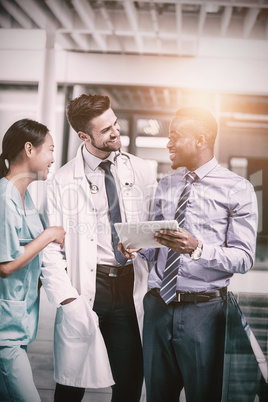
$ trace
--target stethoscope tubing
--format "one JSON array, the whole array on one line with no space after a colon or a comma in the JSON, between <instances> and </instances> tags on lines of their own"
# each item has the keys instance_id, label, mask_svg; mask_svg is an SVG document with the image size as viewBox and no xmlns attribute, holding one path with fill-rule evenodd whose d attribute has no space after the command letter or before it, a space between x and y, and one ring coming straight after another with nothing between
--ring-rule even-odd
<instances>
[{"instance_id":1,"label":"stethoscope tubing","mask_svg":"<svg viewBox=\"0 0 268 402\"><path fill-rule=\"evenodd\" d=\"M123 186L129 188L133 187L135 183L135 179L133 165L132 165L130 157L125 153L120 150L119 151L115 156L114 158L114 162L115 164L119 156L122 157L122 156L127 158L129 163L131 167L132 173L132 178L133 178L132 182L129 183L127 182L124 183ZM91 194L96 194L100 191L99 190L98 186L94 184L89 180L87 176L86 175L86 179L89 185Z\"/></svg>"}]
</instances>

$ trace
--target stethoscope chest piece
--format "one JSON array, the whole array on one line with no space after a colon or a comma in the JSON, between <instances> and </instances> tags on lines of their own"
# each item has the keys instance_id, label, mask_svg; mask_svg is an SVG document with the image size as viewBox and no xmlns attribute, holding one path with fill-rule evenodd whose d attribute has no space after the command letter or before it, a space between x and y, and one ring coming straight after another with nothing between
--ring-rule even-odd
<instances>
[{"instance_id":1,"label":"stethoscope chest piece","mask_svg":"<svg viewBox=\"0 0 268 402\"><path fill-rule=\"evenodd\" d=\"M96 194L100 191L99 190L98 186L93 184L88 178L89 177L85 176L87 181L89 185L91 194Z\"/></svg>"},{"instance_id":2,"label":"stethoscope chest piece","mask_svg":"<svg viewBox=\"0 0 268 402\"><path fill-rule=\"evenodd\" d=\"M93 184L91 184L90 189L91 193L93 194L97 194L99 190L98 186Z\"/></svg>"}]
</instances>

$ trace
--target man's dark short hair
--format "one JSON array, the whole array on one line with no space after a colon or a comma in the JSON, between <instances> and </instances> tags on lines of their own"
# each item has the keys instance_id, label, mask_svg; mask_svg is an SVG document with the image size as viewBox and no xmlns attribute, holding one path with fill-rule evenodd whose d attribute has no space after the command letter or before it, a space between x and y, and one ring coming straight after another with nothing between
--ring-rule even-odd
<instances>
[{"instance_id":1,"label":"man's dark short hair","mask_svg":"<svg viewBox=\"0 0 268 402\"><path fill-rule=\"evenodd\" d=\"M78 97L70 101L67 106L66 112L68 121L74 130L77 132L81 131L88 134L89 124L92 119L99 116L111 107L110 97L96 94L95 95L87 94L83 94Z\"/></svg>"},{"instance_id":2,"label":"man's dark short hair","mask_svg":"<svg viewBox=\"0 0 268 402\"><path fill-rule=\"evenodd\" d=\"M218 130L218 124L213 114L207 108L190 106L188 107L183 107L179 109L176 113L176 118L187 118L191 119L196 122L196 125L199 126L202 132L206 137L207 140L210 145L214 145Z\"/></svg>"}]
</instances>

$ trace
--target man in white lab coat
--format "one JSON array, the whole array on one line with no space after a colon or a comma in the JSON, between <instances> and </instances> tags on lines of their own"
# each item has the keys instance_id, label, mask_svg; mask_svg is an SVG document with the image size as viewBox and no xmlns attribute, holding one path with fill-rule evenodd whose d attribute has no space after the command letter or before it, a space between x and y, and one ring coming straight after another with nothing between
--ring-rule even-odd
<instances>
[{"instance_id":1,"label":"man in white lab coat","mask_svg":"<svg viewBox=\"0 0 268 402\"><path fill-rule=\"evenodd\" d=\"M66 231L64 253L55 243L48 247L45 252L41 279L49 300L58 307L56 316L54 340L55 377L56 384L55 401L74 402L82 400L86 388L98 388L112 385L112 402L139 402L143 379L143 370L141 336L141 328L143 317L143 297L147 290L148 265L138 255L135 260L122 260L122 255L118 256L117 251L116 237L113 230L114 216L111 211L117 203L117 220L132 222L149 220L156 182L154 175L146 162L132 155L121 153L120 129L117 119L111 107L109 97L84 94L70 102L67 108L67 119L82 141L76 157L56 172L52 180L48 181L46 216L49 225L61 225ZM105 160L110 168L109 172L104 165L99 165ZM111 185L114 192L111 200Z\"/></svg>"}]
</instances>

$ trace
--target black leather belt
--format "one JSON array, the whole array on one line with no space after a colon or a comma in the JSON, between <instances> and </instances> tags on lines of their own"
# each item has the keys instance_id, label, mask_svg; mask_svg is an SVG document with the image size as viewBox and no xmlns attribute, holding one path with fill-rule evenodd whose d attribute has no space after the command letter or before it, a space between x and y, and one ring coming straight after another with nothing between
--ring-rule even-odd
<instances>
[{"instance_id":1,"label":"black leather belt","mask_svg":"<svg viewBox=\"0 0 268 402\"><path fill-rule=\"evenodd\" d=\"M198 303L207 302L212 299L216 298L221 297L224 299L227 295L227 287L214 291L210 292L190 293L188 293L176 292L176 298L169 304L176 303ZM153 293L160 295L160 289L156 288L155 288L150 291Z\"/></svg>"},{"instance_id":2,"label":"black leather belt","mask_svg":"<svg viewBox=\"0 0 268 402\"><path fill-rule=\"evenodd\" d=\"M133 264L131 264L124 266L117 266L99 265L98 263L97 268L97 272L100 272L108 274L111 277L115 277L124 276L132 272L133 272Z\"/></svg>"}]
</instances>

